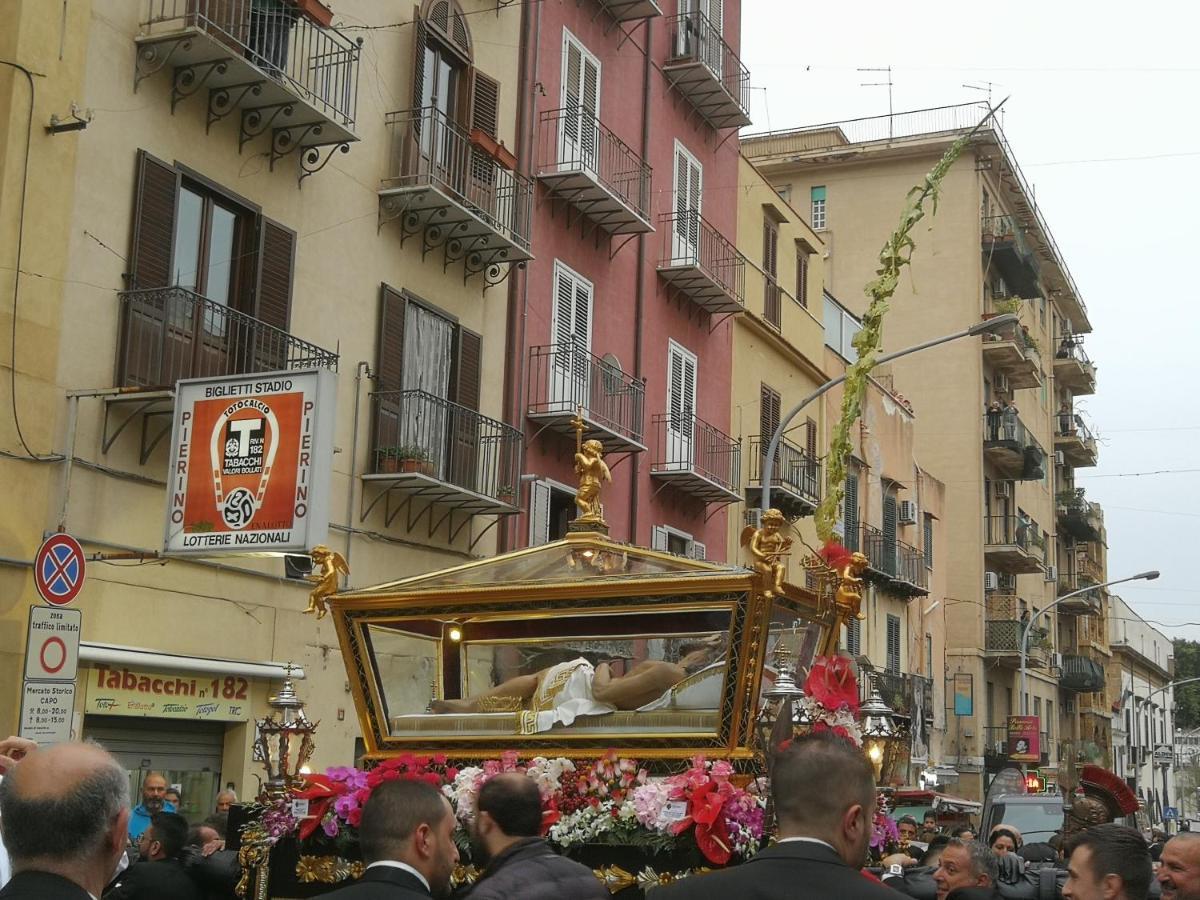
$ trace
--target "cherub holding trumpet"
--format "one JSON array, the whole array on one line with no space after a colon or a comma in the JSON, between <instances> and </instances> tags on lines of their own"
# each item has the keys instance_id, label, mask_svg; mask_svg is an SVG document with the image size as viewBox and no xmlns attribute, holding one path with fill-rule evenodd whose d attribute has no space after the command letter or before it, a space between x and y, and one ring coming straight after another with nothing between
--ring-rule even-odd
<instances>
[{"instance_id":1,"label":"cherub holding trumpet","mask_svg":"<svg viewBox=\"0 0 1200 900\"><path fill-rule=\"evenodd\" d=\"M766 596L770 597L782 593L786 569L786 558L793 543L792 539L781 532L787 521L778 509L772 508L763 513L758 529L748 526L742 532L741 543L749 549L754 570L762 576Z\"/></svg>"}]
</instances>

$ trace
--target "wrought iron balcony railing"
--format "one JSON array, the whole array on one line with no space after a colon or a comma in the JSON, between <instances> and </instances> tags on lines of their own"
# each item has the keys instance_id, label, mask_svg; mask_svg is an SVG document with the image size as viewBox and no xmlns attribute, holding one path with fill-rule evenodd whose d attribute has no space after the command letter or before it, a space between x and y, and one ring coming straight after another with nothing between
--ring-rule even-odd
<instances>
[{"instance_id":1,"label":"wrought iron balcony railing","mask_svg":"<svg viewBox=\"0 0 1200 900\"><path fill-rule=\"evenodd\" d=\"M420 390L403 390L372 393L373 421L371 466L374 473L380 475L416 475L474 494L512 504L519 481L522 434L514 428L468 408Z\"/></svg>"},{"instance_id":2,"label":"wrought iron balcony railing","mask_svg":"<svg viewBox=\"0 0 1200 900\"><path fill-rule=\"evenodd\" d=\"M661 277L703 309L716 313L740 312L744 307L746 260L736 247L694 209L686 209L663 215L660 219L660 229L663 235L663 249L658 268Z\"/></svg>"},{"instance_id":3,"label":"wrought iron balcony railing","mask_svg":"<svg viewBox=\"0 0 1200 900\"><path fill-rule=\"evenodd\" d=\"M733 502L739 499L741 446L739 442L712 425L693 415L656 415L653 422L657 436L655 459L651 467L651 475L666 481L675 482L680 489L708 502Z\"/></svg>"},{"instance_id":4,"label":"wrought iron balcony railing","mask_svg":"<svg viewBox=\"0 0 1200 900\"><path fill-rule=\"evenodd\" d=\"M645 389L642 381L601 358L596 357L578 343L561 343L531 348L528 393L528 415L535 420L561 425L559 430L570 429L572 421L579 413L588 427L589 436L599 438L609 450L644 450L644 421Z\"/></svg>"},{"instance_id":5,"label":"wrought iron balcony railing","mask_svg":"<svg viewBox=\"0 0 1200 900\"><path fill-rule=\"evenodd\" d=\"M749 124L750 90L749 72L723 38L720 28L697 9L668 18L671 52L662 69L677 88L693 105L701 116L715 128L738 127Z\"/></svg>"},{"instance_id":6,"label":"wrought iron balcony railing","mask_svg":"<svg viewBox=\"0 0 1200 900\"><path fill-rule=\"evenodd\" d=\"M467 129L435 107L390 112L385 119L391 136L391 151L381 199L384 219L400 217L406 234L424 230L429 248L444 246L448 261L464 255L470 268L472 254L481 258L479 265L530 259L530 222L533 191L531 180L506 167L482 145L473 141Z\"/></svg>"},{"instance_id":7,"label":"wrought iron balcony railing","mask_svg":"<svg viewBox=\"0 0 1200 900\"><path fill-rule=\"evenodd\" d=\"M1096 368L1085 352L1083 345L1083 336L1078 334L1068 334L1062 338L1055 356L1054 363L1056 377L1060 384L1068 388L1075 394L1090 394L1094 392L1096 383Z\"/></svg>"},{"instance_id":8,"label":"wrought iron balcony railing","mask_svg":"<svg viewBox=\"0 0 1200 900\"><path fill-rule=\"evenodd\" d=\"M1104 667L1098 662L1090 657L1072 654L1063 655L1062 675L1059 680L1059 684L1064 690L1076 693L1087 693L1101 691L1105 688L1105 674Z\"/></svg>"},{"instance_id":9,"label":"wrought iron balcony railing","mask_svg":"<svg viewBox=\"0 0 1200 900\"><path fill-rule=\"evenodd\" d=\"M895 576L897 582L911 586L921 592L927 592L928 586L928 570L926 566L924 553L916 548L902 541L896 541L896 562L897 570Z\"/></svg>"},{"instance_id":10,"label":"wrought iron balcony railing","mask_svg":"<svg viewBox=\"0 0 1200 900\"><path fill-rule=\"evenodd\" d=\"M861 549L870 562L870 568L885 580L889 589L897 593L912 596L928 593L928 574L923 553L905 542L897 539L890 539L880 528L864 523L861 528Z\"/></svg>"},{"instance_id":11,"label":"wrought iron balcony railing","mask_svg":"<svg viewBox=\"0 0 1200 900\"><path fill-rule=\"evenodd\" d=\"M983 217L981 221L983 253L1001 273L1008 287L1020 297L1031 299L1039 295L1039 269L1036 257L1024 234L1024 228L1014 217L1001 215Z\"/></svg>"},{"instance_id":12,"label":"wrought iron balcony railing","mask_svg":"<svg viewBox=\"0 0 1200 900\"><path fill-rule=\"evenodd\" d=\"M615 234L645 233L653 230L649 212L652 168L630 147L612 132L590 111L576 106L543 112L540 119L538 178L555 194L573 205L605 231Z\"/></svg>"},{"instance_id":13,"label":"wrought iron balcony railing","mask_svg":"<svg viewBox=\"0 0 1200 900\"><path fill-rule=\"evenodd\" d=\"M1002 407L995 405L984 412L984 442L983 446L985 458L994 465L1002 477L1019 480L1039 480L1043 477L1045 464L1045 450L1025 425L1013 407Z\"/></svg>"},{"instance_id":14,"label":"wrought iron balcony railing","mask_svg":"<svg viewBox=\"0 0 1200 900\"><path fill-rule=\"evenodd\" d=\"M821 471L821 461L810 456L806 450L792 443L784 438L779 445L772 481L772 504L789 516L797 516L813 513L820 501ZM749 485L762 489L762 472L769 436L751 435L749 439Z\"/></svg>"},{"instance_id":15,"label":"wrought iron balcony railing","mask_svg":"<svg viewBox=\"0 0 1200 900\"><path fill-rule=\"evenodd\" d=\"M120 344L118 354L118 383L124 387L170 387L179 379L253 373L305 368L337 369L338 354L324 349L259 320L178 286L120 292Z\"/></svg>"},{"instance_id":16,"label":"wrought iron balcony railing","mask_svg":"<svg viewBox=\"0 0 1200 900\"><path fill-rule=\"evenodd\" d=\"M877 527L867 524L862 524L862 551L869 561L872 569L889 578L895 577L897 570L897 563L896 544L895 540L888 540L882 531Z\"/></svg>"},{"instance_id":17,"label":"wrought iron balcony railing","mask_svg":"<svg viewBox=\"0 0 1200 900\"><path fill-rule=\"evenodd\" d=\"M1037 522L1029 518L1015 515L993 515L985 517L986 527L985 545L1007 545L1016 546L1026 553L1041 556L1045 549L1044 538Z\"/></svg>"}]
</instances>

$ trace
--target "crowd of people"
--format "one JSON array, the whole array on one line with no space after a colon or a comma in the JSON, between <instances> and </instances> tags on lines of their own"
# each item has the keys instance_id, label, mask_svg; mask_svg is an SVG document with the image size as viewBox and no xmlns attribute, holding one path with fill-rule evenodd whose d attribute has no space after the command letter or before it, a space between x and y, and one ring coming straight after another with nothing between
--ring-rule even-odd
<instances>
[{"instance_id":1,"label":"crowd of people","mask_svg":"<svg viewBox=\"0 0 1200 900\"><path fill-rule=\"evenodd\" d=\"M1024 843L1018 830L1000 824L981 842L969 828L941 835L934 820L900 819L903 844L918 855L891 856L878 875L865 867L875 820L876 792L872 767L860 749L827 731L797 738L773 759L770 792L777 829L776 841L739 866L681 879L653 890L653 900L769 900L807 897L846 900L898 900L902 895L940 900L1061 897L1071 900L1200 900L1200 834L1182 833L1161 844L1156 855L1140 832L1117 823L1097 824L1069 835L1058 847ZM238 863L223 847L224 818L214 817L191 828L169 800L165 778L146 777L139 806L131 807L128 774L110 754L94 743L70 743L37 750L11 739L0 742L0 832L11 863L11 878L0 890L0 900L125 900L154 897L205 900L222 896ZM334 900L410 900L450 896L452 876L459 863L455 815L446 797L435 787L417 780L394 780L375 788L363 809L358 835L366 871L358 881L328 894ZM494 777L482 786L469 830L472 861L483 870L480 878L461 891L467 900L602 900L610 894L589 868L556 853L541 836L542 812L537 783L514 771Z\"/></svg>"}]
</instances>

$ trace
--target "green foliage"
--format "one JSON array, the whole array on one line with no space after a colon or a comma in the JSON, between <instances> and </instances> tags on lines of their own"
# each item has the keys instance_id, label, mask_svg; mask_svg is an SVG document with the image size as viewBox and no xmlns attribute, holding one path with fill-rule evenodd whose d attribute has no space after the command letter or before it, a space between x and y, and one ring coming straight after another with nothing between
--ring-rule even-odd
<instances>
[{"instance_id":1,"label":"green foliage","mask_svg":"<svg viewBox=\"0 0 1200 900\"><path fill-rule=\"evenodd\" d=\"M1182 730L1188 730L1200 726L1200 682L1179 687L1174 690L1176 727ZM1175 674L1173 679L1177 681L1191 677L1200 677L1200 642L1177 638L1174 642Z\"/></svg>"},{"instance_id":2,"label":"green foliage","mask_svg":"<svg viewBox=\"0 0 1200 900\"><path fill-rule=\"evenodd\" d=\"M994 311L1002 314L1011 313L1019 313L1022 307L1022 300L1018 297L1010 297L1002 299L994 299L991 304Z\"/></svg>"},{"instance_id":3,"label":"green foliage","mask_svg":"<svg viewBox=\"0 0 1200 900\"><path fill-rule=\"evenodd\" d=\"M830 540L843 501L847 459L852 451L850 435L853 424L860 416L869 374L876 364L882 341L882 324L899 281L901 270L909 264L916 245L910 233L925 216L925 202L929 201L932 213L936 214L940 185L948 171L977 132L993 116L994 110L974 129L954 142L920 184L910 189L898 225L880 251L876 278L865 287L871 300L862 321L862 327L852 342L858 357L848 370L842 400L841 414L832 435L826 470L827 490L815 517L818 536L825 541Z\"/></svg>"}]
</instances>

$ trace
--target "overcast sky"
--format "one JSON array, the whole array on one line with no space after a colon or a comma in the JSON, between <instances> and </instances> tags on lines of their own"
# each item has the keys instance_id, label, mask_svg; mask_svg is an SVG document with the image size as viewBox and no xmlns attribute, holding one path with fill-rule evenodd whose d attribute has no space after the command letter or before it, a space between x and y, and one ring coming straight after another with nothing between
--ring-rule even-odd
<instances>
[{"instance_id":1,"label":"overcast sky","mask_svg":"<svg viewBox=\"0 0 1200 900\"><path fill-rule=\"evenodd\" d=\"M1195 49L1200 11L1191 3L1087 4L1073 0L1010 0L1000 6L942 2L811 4L780 0L744 0L742 56L751 73L753 132L888 113L886 87L861 87L860 82L886 81L887 73L859 73L856 68L893 66L893 101L896 112L986 99L986 94L962 86L992 82L994 100L1009 96L1002 124L1087 304L1094 331L1084 346L1098 368L1098 393L1077 401L1102 443L1099 467L1077 471L1077 483L1104 506L1108 531L1110 579L1157 567L1161 579L1116 587L1143 617L1168 625L1168 635L1200 638L1200 452L1200 290L1200 115L1200 58ZM1174 469L1172 474L1128 475Z\"/></svg>"}]
</instances>

